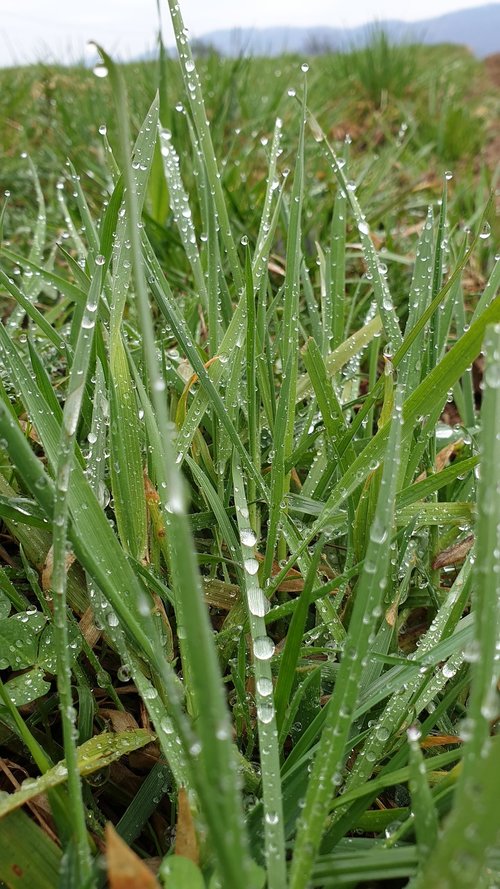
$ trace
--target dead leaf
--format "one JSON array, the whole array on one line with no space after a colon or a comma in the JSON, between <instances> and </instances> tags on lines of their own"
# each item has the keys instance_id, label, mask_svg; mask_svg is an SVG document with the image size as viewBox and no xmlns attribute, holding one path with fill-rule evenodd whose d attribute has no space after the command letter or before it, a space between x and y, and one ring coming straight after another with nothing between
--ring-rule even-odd
<instances>
[{"instance_id":1,"label":"dead leaf","mask_svg":"<svg viewBox=\"0 0 500 889\"><path fill-rule=\"evenodd\" d=\"M82 634L89 647L93 649L101 637L101 631L98 630L94 622L92 609L89 606L82 616L79 622L79 627Z\"/></svg>"},{"instance_id":2,"label":"dead leaf","mask_svg":"<svg viewBox=\"0 0 500 889\"><path fill-rule=\"evenodd\" d=\"M438 746L461 744L462 740L460 737L452 735L430 735L420 742L420 748L426 749Z\"/></svg>"},{"instance_id":3,"label":"dead leaf","mask_svg":"<svg viewBox=\"0 0 500 889\"><path fill-rule=\"evenodd\" d=\"M51 590L53 566L53 549L51 546L46 557L41 576L43 592ZM74 562L76 557L73 553L67 553L65 561L65 571L68 572Z\"/></svg>"},{"instance_id":4,"label":"dead leaf","mask_svg":"<svg viewBox=\"0 0 500 889\"><path fill-rule=\"evenodd\" d=\"M474 542L474 535L470 534L464 539L444 550L436 556L432 564L432 569L436 570L463 562Z\"/></svg>"},{"instance_id":5,"label":"dead leaf","mask_svg":"<svg viewBox=\"0 0 500 889\"><path fill-rule=\"evenodd\" d=\"M451 458L460 451L464 444L463 439L459 439L441 449L436 456L435 467L436 465L436 472L439 472L452 462Z\"/></svg>"},{"instance_id":6,"label":"dead leaf","mask_svg":"<svg viewBox=\"0 0 500 889\"><path fill-rule=\"evenodd\" d=\"M444 447L437 453L435 463L435 472L437 473L441 471L452 462L452 457L459 453L464 444L463 438L460 438ZM421 481L427 477L427 473L424 471L417 477L416 482Z\"/></svg>"},{"instance_id":7,"label":"dead leaf","mask_svg":"<svg viewBox=\"0 0 500 889\"><path fill-rule=\"evenodd\" d=\"M268 269L275 274L284 277L286 273L286 266L285 259L281 257L275 256L271 256L271 257L268 263Z\"/></svg>"},{"instance_id":8,"label":"dead leaf","mask_svg":"<svg viewBox=\"0 0 500 889\"><path fill-rule=\"evenodd\" d=\"M132 851L116 832L112 825L108 822L105 829L106 843L106 855L109 889L161 889L160 885L145 863Z\"/></svg>"},{"instance_id":9,"label":"dead leaf","mask_svg":"<svg viewBox=\"0 0 500 889\"><path fill-rule=\"evenodd\" d=\"M138 729L139 725L132 714L124 711L120 711L112 709L103 708L99 710L99 715L110 723L112 730L116 732L131 731Z\"/></svg>"},{"instance_id":10,"label":"dead leaf","mask_svg":"<svg viewBox=\"0 0 500 889\"><path fill-rule=\"evenodd\" d=\"M390 605L385 614L385 619L388 625L393 628L395 626L398 614L399 602L399 594L394 601Z\"/></svg>"},{"instance_id":11,"label":"dead leaf","mask_svg":"<svg viewBox=\"0 0 500 889\"><path fill-rule=\"evenodd\" d=\"M198 865L199 861L199 851L194 822L189 802L188 795L184 787L180 787L178 795L178 810L175 849L175 854L190 859L194 864Z\"/></svg>"},{"instance_id":12,"label":"dead leaf","mask_svg":"<svg viewBox=\"0 0 500 889\"><path fill-rule=\"evenodd\" d=\"M129 756L129 764L133 769L149 771L160 760L160 749L158 743L152 743L145 746L145 747L132 752Z\"/></svg>"}]
</instances>

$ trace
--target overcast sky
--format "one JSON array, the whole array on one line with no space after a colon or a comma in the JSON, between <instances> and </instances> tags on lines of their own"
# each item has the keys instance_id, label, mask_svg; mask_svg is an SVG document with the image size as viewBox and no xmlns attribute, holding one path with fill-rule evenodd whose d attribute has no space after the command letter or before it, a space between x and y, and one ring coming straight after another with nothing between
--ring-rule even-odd
<instances>
[{"instance_id":1,"label":"overcast sky","mask_svg":"<svg viewBox=\"0 0 500 889\"><path fill-rule=\"evenodd\" d=\"M93 39L123 58L133 56L153 47L157 23L156 0L0 0L0 65L45 60L75 61L81 58L87 41ZM412 21L439 15L460 8L483 5L488 0L410 0L403 4L398 0L353 0L348 4L327 0L252 0L246 4L230 0L180 0L186 25L193 36L198 37L213 30L240 26L263 27L274 25L324 25L346 27L385 18L396 18ZM167 0L161 0L165 36L169 45L172 41Z\"/></svg>"}]
</instances>

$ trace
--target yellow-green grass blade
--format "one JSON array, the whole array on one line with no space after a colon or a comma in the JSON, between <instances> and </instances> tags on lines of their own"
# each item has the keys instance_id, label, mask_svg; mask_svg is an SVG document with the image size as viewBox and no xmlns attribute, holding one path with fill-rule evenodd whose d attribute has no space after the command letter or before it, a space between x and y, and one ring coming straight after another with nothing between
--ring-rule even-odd
<instances>
[{"instance_id":1,"label":"yellow-green grass blade","mask_svg":"<svg viewBox=\"0 0 500 889\"><path fill-rule=\"evenodd\" d=\"M62 853L60 848L28 815L18 810L0 823L0 881L10 889L53 889L58 885Z\"/></svg>"},{"instance_id":2,"label":"yellow-green grass blade","mask_svg":"<svg viewBox=\"0 0 500 889\"><path fill-rule=\"evenodd\" d=\"M80 776L86 776L100 770L122 757L152 742L155 737L154 733L145 729L138 728L130 731L116 732L108 732L96 735L82 745L77 750L77 766ZM0 819L4 819L11 813L39 795L63 784L68 780L68 765L64 760L56 764L37 779L31 779L24 783L22 787L14 793L4 796L0 802Z\"/></svg>"}]
</instances>

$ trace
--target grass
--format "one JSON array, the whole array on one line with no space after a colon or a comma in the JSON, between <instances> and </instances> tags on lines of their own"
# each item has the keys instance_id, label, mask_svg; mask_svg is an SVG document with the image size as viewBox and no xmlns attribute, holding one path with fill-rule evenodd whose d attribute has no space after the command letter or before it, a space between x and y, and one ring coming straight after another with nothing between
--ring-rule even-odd
<instances>
[{"instance_id":1,"label":"grass","mask_svg":"<svg viewBox=\"0 0 500 889\"><path fill-rule=\"evenodd\" d=\"M310 69L298 59L225 61L192 56L179 9L171 3L179 60L120 67L100 49L104 78L80 69L1 72L7 155L1 262L0 508L3 566L0 570L0 738L3 754L0 805L0 884L10 887L97 887L118 886L127 843L133 886L273 889L369 885L494 886L498 879L498 636L499 504L500 262L496 251L495 171L467 156L484 148L495 104L478 65L456 49L415 47L411 63L379 35L365 52L315 59ZM451 96L467 80L470 90L459 122L451 114ZM337 96L330 96L330 71L336 70ZM444 169L453 150L454 177Z\"/></svg>"}]
</instances>

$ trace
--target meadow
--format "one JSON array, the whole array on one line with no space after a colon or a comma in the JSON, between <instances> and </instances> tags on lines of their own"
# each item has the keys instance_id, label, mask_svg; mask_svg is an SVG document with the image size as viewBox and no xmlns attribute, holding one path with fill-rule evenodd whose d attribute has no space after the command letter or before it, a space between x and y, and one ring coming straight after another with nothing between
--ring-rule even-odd
<instances>
[{"instance_id":1,"label":"meadow","mask_svg":"<svg viewBox=\"0 0 500 889\"><path fill-rule=\"evenodd\" d=\"M159 48L156 60L117 66L102 48L95 68L40 65L1 71L0 270L0 886L16 889L159 889L325 889L336 886L490 889L500 878L498 702L500 530L500 274L498 198L499 93L488 67L459 47L391 46L380 33L365 50L273 59L221 59L206 47L190 46L179 8L170 0L179 59Z\"/></svg>"}]
</instances>

